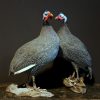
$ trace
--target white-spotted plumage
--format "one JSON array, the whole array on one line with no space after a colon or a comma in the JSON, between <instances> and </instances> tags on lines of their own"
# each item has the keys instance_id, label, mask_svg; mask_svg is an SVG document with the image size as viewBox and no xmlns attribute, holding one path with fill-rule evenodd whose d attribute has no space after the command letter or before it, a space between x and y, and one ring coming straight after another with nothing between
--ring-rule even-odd
<instances>
[{"instance_id":1,"label":"white-spotted plumage","mask_svg":"<svg viewBox=\"0 0 100 100\"><path fill-rule=\"evenodd\" d=\"M79 67L84 69L87 70L87 69L89 70L90 78L91 80L92 76L92 67L91 69L92 64L92 60L91 56L88 51L86 47L82 41L77 37L71 33L66 23L65 25L66 20L67 22L67 17L62 13L61 12L58 16L57 14L58 21L60 17L60 20L64 20L64 22L63 26L59 29L58 34L60 41L60 46L63 53L63 56L66 60L70 60L76 71L77 75L78 78L78 69Z\"/></svg>"},{"instance_id":2,"label":"white-spotted plumage","mask_svg":"<svg viewBox=\"0 0 100 100\"><path fill-rule=\"evenodd\" d=\"M40 32L40 35L35 39L33 39L33 40L26 43L19 48L18 49L15 53L15 54L11 62L10 67L9 73L11 76L12 72L14 75L27 71L25 70L28 70L32 68L32 75L35 75L39 73L43 68L42 67L55 59L58 53L59 47L59 38L58 36L51 25L49 24L48 19L53 17L53 14L49 11L45 11L43 14L43 18L47 13L47 18L43 19L43 26ZM44 68L47 69L48 69L48 67Z\"/></svg>"}]
</instances>

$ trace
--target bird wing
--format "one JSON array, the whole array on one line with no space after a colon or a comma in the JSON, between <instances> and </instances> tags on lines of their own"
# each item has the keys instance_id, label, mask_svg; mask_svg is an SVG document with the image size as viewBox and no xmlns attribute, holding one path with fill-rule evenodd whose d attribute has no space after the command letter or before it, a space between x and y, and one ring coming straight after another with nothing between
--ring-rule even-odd
<instances>
[{"instance_id":1,"label":"bird wing","mask_svg":"<svg viewBox=\"0 0 100 100\"><path fill-rule=\"evenodd\" d=\"M37 51L35 47L34 46L36 45L33 46L31 42L29 42L25 44L18 49L17 50L15 53L13 58L11 62L9 71L11 72L15 72L19 73L20 72L28 70L29 69L33 66L33 68L36 64L35 60L34 62L33 60L32 65L31 63L27 63L29 58L31 58L31 56L34 56L35 58ZM20 71L18 72L17 71Z\"/></svg>"},{"instance_id":2,"label":"bird wing","mask_svg":"<svg viewBox=\"0 0 100 100\"><path fill-rule=\"evenodd\" d=\"M73 47L66 50L68 51L65 53L68 53L64 55L67 55L68 58L72 60L81 65L81 64L84 65L89 66L87 65L91 66L91 58L87 50L76 48L78 47L74 48Z\"/></svg>"},{"instance_id":3,"label":"bird wing","mask_svg":"<svg viewBox=\"0 0 100 100\"><path fill-rule=\"evenodd\" d=\"M34 40L33 44L32 42L29 42L20 47L15 53L15 54L11 62L10 66L10 70L8 71L13 72L15 72L15 74L21 73L25 71L30 69L31 68L36 66L37 64L37 67L39 62L40 64L40 60L43 59L43 53L42 52L48 51L46 50L50 48L45 48L48 46L43 44L45 43L40 42L42 41L38 42L37 40ZM43 49L44 48L46 49Z\"/></svg>"}]
</instances>

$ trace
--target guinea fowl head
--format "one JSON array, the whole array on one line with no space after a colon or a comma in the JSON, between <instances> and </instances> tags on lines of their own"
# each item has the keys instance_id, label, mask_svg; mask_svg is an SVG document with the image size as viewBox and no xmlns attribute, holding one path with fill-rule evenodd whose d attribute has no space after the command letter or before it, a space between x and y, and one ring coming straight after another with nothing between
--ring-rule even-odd
<instances>
[{"instance_id":1,"label":"guinea fowl head","mask_svg":"<svg viewBox=\"0 0 100 100\"><path fill-rule=\"evenodd\" d=\"M43 21L45 21L45 22L49 20L47 19L51 19L53 16L53 14L49 11L45 11L43 14Z\"/></svg>"},{"instance_id":2,"label":"guinea fowl head","mask_svg":"<svg viewBox=\"0 0 100 100\"><path fill-rule=\"evenodd\" d=\"M67 17L62 13L58 14L55 18L57 20L64 21L65 24L67 21Z\"/></svg>"}]
</instances>

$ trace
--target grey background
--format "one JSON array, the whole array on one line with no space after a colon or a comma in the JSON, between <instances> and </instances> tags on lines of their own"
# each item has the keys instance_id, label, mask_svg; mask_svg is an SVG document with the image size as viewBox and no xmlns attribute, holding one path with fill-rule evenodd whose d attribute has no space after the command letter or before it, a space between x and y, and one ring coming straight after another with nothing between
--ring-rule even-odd
<instances>
[{"instance_id":1,"label":"grey background","mask_svg":"<svg viewBox=\"0 0 100 100\"><path fill-rule=\"evenodd\" d=\"M92 56L93 60L93 69L95 78L97 83L99 83L100 81L100 63L99 65L100 59L99 60L100 54L100 29L100 6L98 1L94 0L5 0L0 1L0 82L9 82L13 80L16 81L21 81L26 79L27 78L23 74L13 77L15 78L10 77L9 79L8 75L9 65L12 58L16 49L22 45L23 44L33 39L39 35L40 30L42 26L42 13L47 9L54 13L54 15L56 15L60 12L64 12L68 17L68 25L72 33L79 37L86 45L88 48L88 49ZM52 23L53 26L56 31L58 30L60 26L57 22L53 20Z\"/></svg>"}]
</instances>

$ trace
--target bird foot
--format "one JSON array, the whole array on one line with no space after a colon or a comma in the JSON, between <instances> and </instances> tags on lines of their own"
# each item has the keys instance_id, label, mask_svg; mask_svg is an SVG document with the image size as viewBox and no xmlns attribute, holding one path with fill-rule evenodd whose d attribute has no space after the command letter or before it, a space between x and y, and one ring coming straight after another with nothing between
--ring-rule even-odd
<instances>
[{"instance_id":1,"label":"bird foot","mask_svg":"<svg viewBox=\"0 0 100 100\"><path fill-rule=\"evenodd\" d=\"M22 83L24 84L18 85L18 88L29 88L33 89L33 90L38 92L42 90L46 91L45 90L47 89L40 89L40 87L37 87L35 83L34 82L33 86L31 86L27 83Z\"/></svg>"},{"instance_id":2,"label":"bird foot","mask_svg":"<svg viewBox=\"0 0 100 100\"><path fill-rule=\"evenodd\" d=\"M70 88L70 90L72 90L74 92L78 93L82 93L82 94L86 93L86 85L85 85L83 77L78 78L80 79L75 78L75 71L72 76L68 76L70 77L64 79L63 82L63 83L65 86Z\"/></svg>"}]
</instances>

